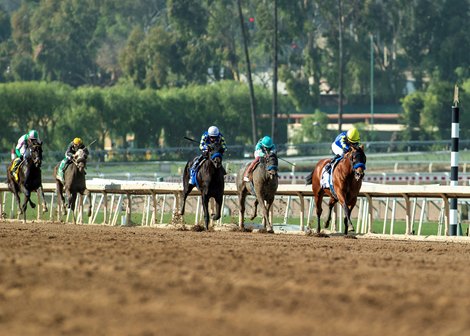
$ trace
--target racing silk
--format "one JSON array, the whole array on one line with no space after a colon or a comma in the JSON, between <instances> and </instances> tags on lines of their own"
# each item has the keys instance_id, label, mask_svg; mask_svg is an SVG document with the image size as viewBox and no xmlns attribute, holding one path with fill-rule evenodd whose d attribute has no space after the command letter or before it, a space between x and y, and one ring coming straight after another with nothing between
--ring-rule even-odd
<instances>
[{"instance_id":1,"label":"racing silk","mask_svg":"<svg viewBox=\"0 0 470 336\"><path fill-rule=\"evenodd\" d=\"M17 157L23 156L25 152L28 147L28 132L20 137L17 143L17 145L15 149L15 153ZM41 143L39 137L36 139L38 143Z\"/></svg>"},{"instance_id":2,"label":"racing silk","mask_svg":"<svg viewBox=\"0 0 470 336\"><path fill-rule=\"evenodd\" d=\"M263 157L269 154L270 153L276 153L276 147L273 143L273 147L272 145L271 149L266 149L262 144L262 139L260 139L257 143L255 147L255 151L254 154L255 158L262 157Z\"/></svg>"},{"instance_id":3,"label":"racing silk","mask_svg":"<svg viewBox=\"0 0 470 336\"><path fill-rule=\"evenodd\" d=\"M349 141L347 141L347 131L344 131L339 134L335 139L331 146L332 150L336 155L340 155L341 156L345 153L349 151L351 147Z\"/></svg>"},{"instance_id":4,"label":"racing silk","mask_svg":"<svg viewBox=\"0 0 470 336\"><path fill-rule=\"evenodd\" d=\"M88 156L88 150L83 143L77 146L77 144L76 146L72 140L68 146L66 151L65 153L65 157L70 161L72 160L73 156L79 149L83 149Z\"/></svg>"},{"instance_id":5,"label":"racing silk","mask_svg":"<svg viewBox=\"0 0 470 336\"><path fill-rule=\"evenodd\" d=\"M208 132L207 131L202 134L199 147L201 151L205 151L209 150L209 146L213 144L220 144L221 147L220 152L222 155L227 149L224 137L221 132L217 137L217 139L213 142L211 142Z\"/></svg>"}]
</instances>

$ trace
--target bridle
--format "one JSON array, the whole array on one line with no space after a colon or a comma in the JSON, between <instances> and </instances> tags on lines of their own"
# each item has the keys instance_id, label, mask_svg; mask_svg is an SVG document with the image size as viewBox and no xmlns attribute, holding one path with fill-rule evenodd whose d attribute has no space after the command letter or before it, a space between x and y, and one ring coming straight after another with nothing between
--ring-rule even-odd
<instances>
[{"instance_id":1,"label":"bridle","mask_svg":"<svg viewBox=\"0 0 470 336\"><path fill-rule=\"evenodd\" d=\"M365 162L366 164L366 159L365 155L361 149L354 149L347 154L351 163L352 170L353 170L356 181L358 181L362 180L365 174L366 167Z\"/></svg>"}]
</instances>

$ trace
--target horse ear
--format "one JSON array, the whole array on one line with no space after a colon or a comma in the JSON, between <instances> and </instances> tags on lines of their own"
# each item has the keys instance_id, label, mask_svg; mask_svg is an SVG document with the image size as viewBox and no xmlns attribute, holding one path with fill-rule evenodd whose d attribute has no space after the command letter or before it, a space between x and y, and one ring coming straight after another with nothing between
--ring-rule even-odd
<instances>
[{"instance_id":1,"label":"horse ear","mask_svg":"<svg viewBox=\"0 0 470 336\"><path fill-rule=\"evenodd\" d=\"M359 147L363 150L364 150L364 146L363 144Z\"/></svg>"}]
</instances>

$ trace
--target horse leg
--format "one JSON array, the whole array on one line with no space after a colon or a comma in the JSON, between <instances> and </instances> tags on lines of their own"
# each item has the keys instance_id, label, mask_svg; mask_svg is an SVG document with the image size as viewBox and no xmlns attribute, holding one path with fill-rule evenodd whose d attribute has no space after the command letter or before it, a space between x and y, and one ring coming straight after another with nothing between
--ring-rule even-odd
<instances>
[{"instance_id":1,"label":"horse leg","mask_svg":"<svg viewBox=\"0 0 470 336\"><path fill-rule=\"evenodd\" d=\"M16 202L18 206L18 208L19 214L23 214L23 210L21 204L21 200L19 195L19 191L15 188L13 189L15 191L13 192L15 197Z\"/></svg>"},{"instance_id":2,"label":"horse leg","mask_svg":"<svg viewBox=\"0 0 470 336\"><path fill-rule=\"evenodd\" d=\"M70 191L67 191L68 199L68 206L73 216L73 223L76 224L75 206L76 206L77 193L76 192L70 193Z\"/></svg>"},{"instance_id":3,"label":"horse leg","mask_svg":"<svg viewBox=\"0 0 470 336\"><path fill-rule=\"evenodd\" d=\"M206 193L203 193L202 196L202 202L204 214L205 229L208 230L209 228L209 198Z\"/></svg>"},{"instance_id":4,"label":"horse leg","mask_svg":"<svg viewBox=\"0 0 470 336\"><path fill-rule=\"evenodd\" d=\"M353 207L354 209L355 201L353 205L346 205L343 207L345 212L344 221L344 225L345 229L344 234L347 235L348 235L349 231L350 231L354 232L355 230L351 218L351 214Z\"/></svg>"},{"instance_id":5,"label":"horse leg","mask_svg":"<svg viewBox=\"0 0 470 336\"><path fill-rule=\"evenodd\" d=\"M216 203L216 211L211 216L212 220L216 220L220 219L221 215L221 210L223 198L223 196L222 194L215 197L214 198L214 199Z\"/></svg>"},{"instance_id":6,"label":"horse leg","mask_svg":"<svg viewBox=\"0 0 470 336\"><path fill-rule=\"evenodd\" d=\"M190 183L186 183L186 184L184 187L183 193L182 202L181 208L179 212L179 215L184 215L185 210L185 206L186 200L188 196L194 187L195 186L188 184Z\"/></svg>"},{"instance_id":7,"label":"horse leg","mask_svg":"<svg viewBox=\"0 0 470 336\"><path fill-rule=\"evenodd\" d=\"M40 186L37 191L38 197L38 203L40 197L42 201L42 212L48 212L47 204L45 198L44 192L42 186Z\"/></svg>"},{"instance_id":8,"label":"horse leg","mask_svg":"<svg viewBox=\"0 0 470 336\"><path fill-rule=\"evenodd\" d=\"M90 191L87 189L85 189L83 193L84 197L85 195L88 201L88 205L87 216L90 217L92 213L92 209L91 198Z\"/></svg>"},{"instance_id":9,"label":"horse leg","mask_svg":"<svg viewBox=\"0 0 470 336\"><path fill-rule=\"evenodd\" d=\"M337 202L332 196L329 201L328 207L329 209L328 216L324 226L325 228L329 228L331 220L332 215L332 211L334 206Z\"/></svg>"},{"instance_id":10,"label":"horse leg","mask_svg":"<svg viewBox=\"0 0 470 336\"><path fill-rule=\"evenodd\" d=\"M239 227L242 231L244 228L244 222L245 204L247 194L246 189L244 189L238 194L239 202L239 206L240 210L239 213Z\"/></svg>"},{"instance_id":11,"label":"horse leg","mask_svg":"<svg viewBox=\"0 0 470 336\"><path fill-rule=\"evenodd\" d=\"M257 211L258 203L259 203L258 199L255 199L254 206L254 211L251 217L250 216L250 220L253 220L257 215Z\"/></svg>"},{"instance_id":12,"label":"horse leg","mask_svg":"<svg viewBox=\"0 0 470 336\"><path fill-rule=\"evenodd\" d=\"M265 228L267 223L268 228L267 229L268 234L269 233L274 233L272 221L270 219L270 210L273 203L274 199L268 199L262 202L263 210L263 216L265 224Z\"/></svg>"},{"instance_id":13,"label":"horse leg","mask_svg":"<svg viewBox=\"0 0 470 336\"><path fill-rule=\"evenodd\" d=\"M321 190L315 196L315 203L317 218L317 233L320 233L321 229L320 225L320 221L322 212L323 191Z\"/></svg>"}]
</instances>

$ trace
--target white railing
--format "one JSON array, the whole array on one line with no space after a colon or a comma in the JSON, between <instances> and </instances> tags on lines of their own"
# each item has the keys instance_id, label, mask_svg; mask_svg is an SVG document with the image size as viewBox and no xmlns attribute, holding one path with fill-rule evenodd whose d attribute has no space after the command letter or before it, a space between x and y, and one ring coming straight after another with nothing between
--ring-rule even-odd
<instances>
[{"instance_id":1,"label":"white railing","mask_svg":"<svg viewBox=\"0 0 470 336\"><path fill-rule=\"evenodd\" d=\"M357 217L356 231L362 233L371 233L371 229L374 211L380 206L384 208L384 234L389 211L391 212L390 221L390 234L393 234L393 228L398 206L403 214L406 224L406 235L414 234L416 212L420 208L419 223L417 234L421 234L421 227L426 218L426 202L439 210L439 221L444 223L444 230L441 234L447 235L449 230L449 199L456 198L463 200L470 200L470 186L414 185L391 185L363 183L360 193L360 199L354 212ZM93 213L88 218L88 224L97 224L97 216L100 211L103 218L101 224L116 225L120 217L123 224L129 224L132 212L133 196L144 196L144 201L141 207L142 213L142 225L152 225L162 224L164 211L171 212L172 216L179 207L179 196L182 190L182 183L175 183L136 181L128 181L92 180L87 182L87 186L91 193L90 198L93 208ZM292 209L292 204L296 202L296 214L300 221L299 230L303 232L313 217L313 194L310 186L295 184L280 184L278 190L276 198L282 198L285 211L285 223ZM14 201L11 207L9 217L5 208L7 196L11 195L5 183L0 183L0 211L4 218L13 219L16 214ZM50 204L49 220L56 220L57 209L56 205L55 184L46 182L43 187ZM237 208L237 191L234 183L226 183L224 201L225 205L231 203L233 207ZM79 198L76 214L77 222L83 223L83 200ZM201 215L199 201L196 210L196 222ZM38 219L43 219L38 206ZM195 189L191 195L197 196L199 192ZM339 207L338 218L341 218L341 207ZM341 231L339 219L338 231ZM66 221L71 217L68 213ZM218 223L223 223L223 217Z\"/></svg>"}]
</instances>

